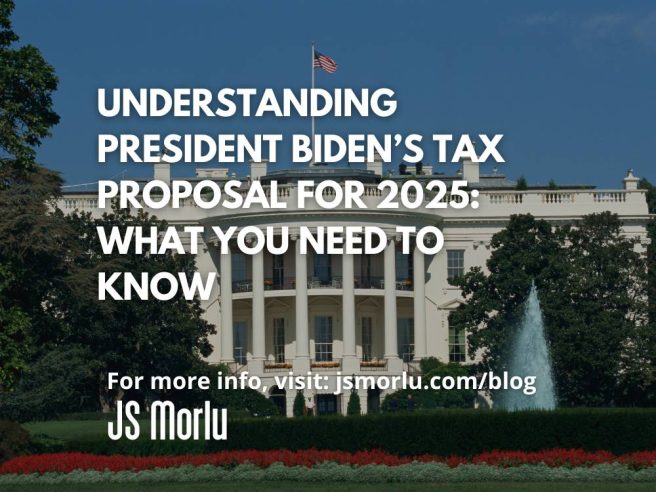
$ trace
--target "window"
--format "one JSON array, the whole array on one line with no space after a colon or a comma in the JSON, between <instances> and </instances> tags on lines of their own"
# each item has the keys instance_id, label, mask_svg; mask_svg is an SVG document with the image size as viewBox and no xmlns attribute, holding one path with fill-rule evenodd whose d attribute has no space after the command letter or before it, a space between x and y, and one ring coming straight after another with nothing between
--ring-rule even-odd
<instances>
[{"instance_id":1,"label":"window","mask_svg":"<svg viewBox=\"0 0 656 492\"><path fill-rule=\"evenodd\" d=\"M234 253L233 251L231 262L232 260L232 276L233 282L242 282L247 280L246 257L243 253Z\"/></svg>"},{"instance_id":2,"label":"window","mask_svg":"<svg viewBox=\"0 0 656 492\"><path fill-rule=\"evenodd\" d=\"M411 279L412 275L410 271L411 267L410 264L412 255L404 255L401 251L397 249L396 252L396 280L404 280Z\"/></svg>"},{"instance_id":3,"label":"window","mask_svg":"<svg viewBox=\"0 0 656 492\"><path fill-rule=\"evenodd\" d=\"M247 362L247 325L246 321L235 321L233 325L233 356L236 362L244 366Z\"/></svg>"},{"instance_id":4,"label":"window","mask_svg":"<svg viewBox=\"0 0 656 492\"><path fill-rule=\"evenodd\" d=\"M272 257L273 263L273 269L272 273L273 281L273 288L277 289L281 289L284 284L284 255L275 255Z\"/></svg>"},{"instance_id":5,"label":"window","mask_svg":"<svg viewBox=\"0 0 656 492\"><path fill-rule=\"evenodd\" d=\"M333 360L333 345L332 322L332 317L328 316L315 316L315 359L319 362L328 362Z\"/></svg>"},{"instance_id":6,"label":"window","mask_svg":"<svg viewBox=\"0 0 656 492\"><path fill-rule=\"evenodd\" d=\"M464 274L464 250L447 250L447 276L448 280L451 280L461 276Z\"/></svg>"},{"instance_id":7,"label":"window","mask_svg":"<svg viewBox=\"0 0 656 492\"><path fill-rule=\"evenodd\" d=\"M362 285L360 286L365 288L370 287L371 281L371 255L361 255L360 260L360 274Z\"/></svg>"},{"instance_id":8,"label":"window","mask_svg":"<svg viewBox=\"0 0 656 492\"><path fill-rule=\"evenodd\" d=\"M401 318L397 320L398 336L398 345L399 355L403 360L405 362L409 362L413 360L414 356L414 322L413 318Z\"/></svg>"},{"instance_id":9,"label":"window","mask_svg":"<svg viewBox=\"0 0 656 492\"><path fill-rule=\"evenodd\" d=\"M449 327L449 362L464 362L466 357L466 346L465 333L463 329L457 329L453 327Z\"/></svg>"},{"instance_id":10,"label":"window","mask_svg":"<svg viewBox=\"0 0 656 492\"><path fill-rule=\"evenodd\" d=\"M372 361L372 317L363 317L361 321L362 323L362 361Z\"/></svg>"},{"instance_id":11,"label":"window","mask_svg":"<svg viewBox=\"0 0 656 492\"><path fill-rule=\"evenodd\" d=\"M338 401L336 395L326 394L317 395L317 415L325 415L334 414L338 413Z\"/></svg>"},{"instance_id":12,"label":"window","mask_svg":"<svg viewBox=\"0 0 656 492\"><path fill-rule=\"evenodd\" d=\"M327 254L314 254L314 277L322 284L326 284L330 283L332 279L331 262L331 256Z\"/></svg>"},{"instance_id":13,"label":"window","mask_svg":"<svg viewBox=\"0 0 656 492\"><path fill-rule=\"evenodd\" d=\"M285 335L284 318L274 318L273 323L273 344L275 361L279 363L285 362Z\"/></svg>"},{"instance_id":14,"label":"window","mask_svg":"<svg viewBox=\"0 0 656 492\"><path fill-rule=\"evenodd\" d=\"M403 254L400 250L396 250L396 280L399 281L412 280L413 276L413 254Z\"/></svg>"}]
</instances>

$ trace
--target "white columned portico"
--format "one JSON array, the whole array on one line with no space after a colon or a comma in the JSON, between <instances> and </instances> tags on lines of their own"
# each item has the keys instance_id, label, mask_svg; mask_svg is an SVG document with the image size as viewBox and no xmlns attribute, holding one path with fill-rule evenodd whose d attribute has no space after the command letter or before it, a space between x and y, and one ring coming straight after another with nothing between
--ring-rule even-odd
<instances>
[{"instance_id":1,"label":"white columned portico","mask_svg":"<svg viewBox=\"0 0 656 492\"><path fill-rule=\"evenodd\" d=\"M251 371L262 372L264 368L265 350L265 310L264 287L264 254L262 249L252 257L252 282L253 288L252 315L253 351L252 367L248 367Z\"/></svg>"},{"instance_id":2,"label":"white columned portico","mask_svg":"<svg viewBox=\"0 0 656 492\"><path fill-rule=\"evenodd\" d=\"M232 262L229 248L226 254L220 254L220 282L221 324L220 328L221 334L221 362L234 362L233 341L233 327L232 304Z\"/></svg>"},{"instance_id":3,"label":"white columned portico","mask_svg":"<svg viewBox=\"0 0 656 492\"><path fill-rule=\"evenodd\" d=\"M384 333L385 337L384 344L384 356L388 363L388 370L396 370L402 367L398 354L397 331L397 315L396 292L396 252L395 239L393 238L388 242L384 252Z\"/></svg>"},{"instance_id":4,"label":"white columned portico","mask_svg":"<svg viewBox=\"0 0 656 492\"><path fill-rule=\"evenodd\" d=\"M426 317L425 294L425 258L423 253L415 246L413 253L413 279L414 301L414 359L426 358Z\"/></svg>"},{"instance_id":5,"label":"white columned portico","mask_svg":"<svg viewBox=\"0 0 656 492\"><path fill-rule=\"evenodd\" d=\"M301 242L297 237L292 237L295 241L295 254L296 290L295 311L296 333L296 355L293 368L296 373L305 372L310 369L309 352L308 304L307 267L307 260L306 255L301 254L300 248Z\"/></svg>"},{"instance_id":6,"label":"white columned portico","mask_svg":"<svg viewBox=\"0 0 656 492\"><path fill-rule=\"evenodd\" d=\"M344 254L342 257L342 319L343 341L343 363L342 370L346 372L352 372L360 369L356 356L355 316L354 266L354 258L352 254Z\"/></svg>"}]
</instances>

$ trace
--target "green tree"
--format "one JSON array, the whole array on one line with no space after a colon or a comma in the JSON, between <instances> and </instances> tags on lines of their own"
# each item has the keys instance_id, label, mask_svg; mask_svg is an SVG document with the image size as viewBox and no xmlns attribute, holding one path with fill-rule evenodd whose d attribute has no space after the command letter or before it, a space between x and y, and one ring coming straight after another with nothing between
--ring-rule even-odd
<instances>
[{"instance_id":1,"label":"green tree","mask_svg":"<svg viewBox=\"0 0 656 492\"><path fill-rule=\"evenodd\" d=\"M650 213L656 213L656 189L646 178L641 178L638 184L638 188L646 190L646 198L648 209Z\"/></svg>"},{"instance_id":2,"label":"green tree","mask_svg":"<svg viewBox=\"0 0 656 492\"><path fill-rule=\"evenodd\" d=\"M647 225L647 233L649 241L647 248L647 291L649 324L638 328L638 342L627 346L627 353L625 357L625 363L620 377L622 381L622 392L618 400L620 404L650 406L656 405L656 219L652 218ZM646 200L649 213L656 214L656 188L647 180L643 178L639 183L639 188L646 190Z\"/></svg>"},{"instance_id":3,"label":"green tree","mask_svg":"<svg viewBox=\"0 0 656 492\"><path fill-rule=\"evenodd\" d=\"M0 395L0 417L17 421L48 420L62 413L93 411L97 408L93 388L95 374L94 367L96 363L88 350L82 347L68 346L55 348L32 363L30 368L26 371L14 391Z\"/></svg>"},{"instance_id":4,"label":"green tree","mask_svg":"<svg viewBox=\"0 0 656 492\"><path fill-rule=\"evenodd\" d=\"M507 227L492 238L493 253L487 263L489 274L476 267L457 281L468 301L451 315L451 324L467 330L470 353L482 352L481 370L504 370L513 333L519 323L522 306L533 280L537 285L553 361L559 404L571 406L578 405L596 406L615 404L620 395L632 393L625 388L642 385L645 381L623 380L622 374L638 376L637 363L627 356L632 348L642 347L646 323L645 287L646 283L645 260L635 249L636 239L623 237L621 224L617 217L609 213L588 215L572 226L554 228L547 222L528 216L512 216Z\"/></svg>"},{"instance_id":5,"label":"green tree","mask_svg":"<svg viewBox=\"0 0 656 492\"><path fill-rule=\"evenodd\" d=\"M4 388L11 388L21 373L27 366L27 362L29 355L28 343L29 317L18 307L7 303L7 299L2 293L11 282L11 273L7 270L6 266L0 265L0 381L0 391Z\"/></svg>"},{"instance_id":6,"label":"green tree","mask_svg":"<svg viewBox=\"0 0 656 492\"><path fill-rule=\"evenodd\" d=\"M203 319L199 299L185 300L181 291L172 299L165 301L154 299L112 300L98 301L97 296L97 271L147 273L152 276L159 272L185 273L190 280L196 269L194 255L182 254L145 255L136 253L133 247L125 256L115 252L109 255L103 255L96 227L104 227L108 234L111 227L116 227L123 235L129 226L139 227L148 232L153 226L159 231L164 231L168 224L141 210L135 212L115 206L113 211L95 219L89 214L72 214L66 218L81 245L75 254L71 253L71 262L79 267L79 288L74 295L54 295L57 308L65 315L66 329L65 342L88 347L97 363L97 393L102 411L110 411L116 398L123 398L123 393L109 392L106 379L107 372L144 376L184 374L196 366L202 357L209 355L212 349L207 336L214 332L214 327ZM117 291L122 292L122 281L115 284Z\"/></svg>"},{"instance_id":7,"label":"green tree","mask_svg":"<svg viewBox=\"0 0 656 492\"><path fill-rule=\"evenodd\" d=\"M361 409L360 400L359 396L355 390L352 390L350 394L347 406L347 415L354 416L362 414Z\"/></svg>"},{"instance_id":8,"label":"green tree","mask_svg":"<svg viewBox=\"0 0 656 492\"><path fill-rule=\"evenodd\" d=\"M10 17L15 5L12 0L0 0L0 150L0 170L4 170L8 167L21 170L30 169L36 164L36 148L44 138L50 135L50 129L59 122L59 116L53 111L52 94L57 89L58 80L52 67L45 61L37 48L28 44L18 46L19 38L12 29Z\"/></svg>"},{"instance_id":9,"label":"green tree","mask_svg":"<svg viewBox=\"0 0 656 492\"><path fill-rule=\"evenodd\" d=\"M440 390L427 389L413 390L408 389L397 391L386 396L383 402L383 411L408 410L409 395L412 395L414 408L423 410L447 408L473 408L477 392L472 389L464 389ZM476 376L470 373L471 367L453 363L444 363L433 357L421 359L420 366L423 378L426 382L434 378L469 378L473 380Z\"/></svg>"},{"instance_id":10,"label":"green tree","mask_svg":"<svg viewBox=\"0 0 656 492\"><path fill-rule=\"evenodd\" d=\"M649 316L651 324L656 325L656 219L652 218L647 225L647 232L650 242L647 248L648 282ZM647 180L643 178L639 182L639 188L646 190L646 199L649 213L653 214L656 213L656 188Z\"/></svg>"},{"instance_id":11,"label":"green tree","mask_svg":"<svg viewBox=\"0 0 656 492\"><path fill-rule=\"evenodd\" d=\"M293 404L293 417L300 417L304 416L305 412L305 399L303 393L299 390L296 394Z\"/></svg>"},{"instance_id":12,"label":"green tree","mask_svg":"<svg viewBox=\"0 0 656 492\"><path fill-rule=\"evenodd\" d=\"M621 391L621 373L632 369L634 362L624 359L628 348L639 342L641 331L647 324L646 281L646 259L636 251L637 239L625 237L622 232L622 225L616 215L605 212L586 216L574 225L562 228L563 242L568 245L564 250L564 265L562 277L551 285L557 288L546 288L541 298L547 328L549 332L560 401L569 405L602 406L616 404Z\"/></svg>"},{"instance_id":13,"label":"green tree","mask_svg":"<svg viewBox=\"0 0 656 492\"><path fill-rule=\"evenodd\" d=\"M559 276L556 267L561 250L560 243L550 224L529 215L516 215L511 217L507 227L493 236L491 242L492 254L487 263L489 274L484 274L482 267L474 267L463 276L455 280L467 301L450 315L450 322L453 326L465 328L469 336L470 353L482 352L482 367L486 369L502 370L506 367L504 357L507 352L510 341L511 327L516 326L522 313L521 308L533 280L540 287L553 284L553 280Z\"/></svg>"},{"instance_id":14,"label":"green tree","mask_svg":"<svg viewBox=\"0 0 656 492\"><path fill-rule=\"evenodd\" d=\"M38 50L29 44L18 45L19 38L12 29L10 19L15 4L9 0L0 0L0 286L0 322L2 353L0 367L0 387L10 389L21 371L26 367L33 348L44 348L30 339L35 332L57 331L58 319L48 308L51 285L66 282L68 270L59 245L67 242L69 235L63 223L49 212L60 191L61 181L57 174L38 165L36 161L36 149L59 120L52 107L52 95L57 86L57 78L52 67L45 61Z\"/></svg>"},{"instance_id":15,"label":"green tree","mask_svg":"<svg viewBox=\"0 0 656 492\"><path fill-rule=\"evenodd\" d=\"M226 376L231 374L229 367L223 364L211 365L199 359L184 375L207 376L212 383L209 390L191 389L173 391L168 394L151 395L150 399L156 397L176 401L179 406L187 408L201 407L205 401L210 401L215 408L225 408L229 409L231 417L244 417L248 416L263 417L278 415L278 410L275 404L258 391L249 388L241 389L226 389ZM215 383L219 376L224 380L221 390Z\"/></svg>"},{"instance_id":16,"label":"green tree","mask_svg":"<svg viewBox=\"0 0 656 492\"><path fill-rule=\"evenodd\" d=\"M528 185L527 181L524 176L520 176L517 180L515 188L517 189L515 190L526 190L528 189Z\"/></svg>"}]
</instances>

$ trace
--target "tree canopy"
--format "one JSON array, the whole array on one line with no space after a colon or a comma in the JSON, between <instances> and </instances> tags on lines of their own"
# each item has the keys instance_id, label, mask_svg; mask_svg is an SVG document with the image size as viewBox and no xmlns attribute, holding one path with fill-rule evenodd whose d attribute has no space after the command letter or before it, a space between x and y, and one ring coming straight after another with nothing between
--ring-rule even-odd
<instances>
[{"instance_id":1,"label":"tree canopy","mask_svg":"<svg viewBox=\"0 0 656 492\"><path fill-rule=\"evenodd\" d=\"M38 165L36 161L36 149L59 119L53 109L52 96L57 86L57 78L52 67L45 61L38 50L30 45L18 46L19 38L12 29L10 19L14 6L13 0L0 0L0 324L2 328L0 350L0 389L13 387L20 372L26 367L31 352L30 333L35 326L41 329L53 321L46 311L48 287L53 283L66 280L65 267L57 252L63 238L68 237L63 222L52 218L49 209L60 190L61 180L57 174Z\"/></svg>"},{"instance_id":2,"label":"tree canopy","mask_svg":"<svg viewBox=\"0 0 656 492\"><path fill-rule=\"evenodd\" d=\"M606 212L586 216L573 224L555 227L547 222L528 215L512 216L507 227L494 236L491 244L493 252L487 264L488 273L476 267L456 281L468 301L451 315L450 321L454 326L467 330L470 355L481 354L480 369L501 371L505 369L510 342L520 320L522 304L527 297L532 280L536 282L553 361L559 404L567 406L600 406L622 404L654 404L652 393L641 390L653 383L654 369L653 330L648 323L646 290L647 268L645 255L637 250L637 239L624 236L618 216Z\"/></svg>"},{"instance_id":3,"label":"tree canopy","mask_svg":"<svg viewBox=\"0 0 656 492\"><path fill-rule=\"evenodd\" d=\"M58 80L53 67L46 62L37 48L28 44L17 47L19 37L12 29L10 16L14 8L14 0L0 0L0 150L0 170L10 167L17 169L30 169L36 164L36 147L41 144L42 139L50 135L51 128L58 123L59 118L53 109L52 96L58 85Z\"/></svg>"},{"instance_id":4,"label":"tree canopy","mask_svg":"<svg viewBox=\"0 0 656 492\"><path fill-rule=\"evenodd\" d=\"M98 390L101 406L106 409L116 396L108 393L104 377L110 371L142 376L186 374L201 358L211 353L208 335L214 332L214 327L203 319L199 300L186 301L181 292L169 301L147 300L116 301L112 300L98 301L96 281L98 271L147 272L153 274L160 272L185 272L190 279L195 269L194 255L177 255L169 253L160 255L144 255L135 253L103 255L96 231L97 227L117 227L123 234L129 226L142 227L145 231L153 227L163 231L167 224L143 211L135 212L115 207L113 211L95 219L88 213L74 213L65 217L81 244L76 255L71 254L73 263L79 267L76 296L58 296L56 302L60 311L65 314L66 326L63 332L63 342L88 347L99 364L98 377ZM85 275L92 271L90 278Z\"/></svg>"}]
</instances>

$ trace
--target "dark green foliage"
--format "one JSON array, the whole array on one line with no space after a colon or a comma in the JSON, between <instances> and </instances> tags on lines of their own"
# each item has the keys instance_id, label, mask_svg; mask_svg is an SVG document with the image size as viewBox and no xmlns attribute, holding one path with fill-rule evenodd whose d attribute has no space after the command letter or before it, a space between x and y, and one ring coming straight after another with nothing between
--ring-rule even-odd
<instances>
[{"instance_id":1,"label":"dark green foliage","mask_svg":"<svg viewBox=\"0 0 656 492\"><path fill-rule=\"evenodd\" d=\"M33 355L33 348L39 346L30 338L33 333L48 329L55 323L46 303L48 287L66 280L66 269L61 253L61 245L68 243L66 231L61 221L48 212L48 205L59 193L61 180L57 174L36 164L36 148L59 120L52 107L52 95L57 86L57 78L52 67L47 64L36 47L22 43L12 29L10 17L15 5L12 0L0 0L0 324L3 332L0 336L0 391L11 389Z\"/></svg>"},{"instance_id":2,"label":"dark green foliage","mask_svg":"<svg viewBox=\"0 0 656 492\"><path fill-rule=\"evenodd\" d=\"M14 305L3 293L15 280L14 274L10 270L7 265L0 264L0 328L0 374L0 388L11 388L23 370L27 367L28 350L28 337L30 322L29 318L20 306Z\"/></svg>"},{"instance_id":3,"label":"dark green foliage","mask_svg":"<svg viewBox=\"0 0 656 492\"><path fill-rule=\"evenodd\" d=\"M450 325L468 328L470 353L480 350L485 350L483 364L486 368L504 369L503 355L507 352L507 347L511 333L509 328L517 323L521 314L521 306L534 279L539 288L543 285L542 276L547 274L552 258L559 256L561 247L550 225L525 214L524 216L512 216L506 228L494 235L491 242L492 254L488 262L489 276L479 267L473 268L463 276L456 279L456 283L461 287L467 302L450 315ZM477 329L481 322L485 324L485 329Z\"/></svg>"},{"instance_id":4,"label":"dark green foliage","mask_svg":"<svg viewBox=\"0 0 656 492\"><path fill-rule=\"evenodd\" d=\"M217 379L220 372L224 377L230 374L229 368L224 365L210 365L202 361L197 361L187 375L202 376L207 376L211 384L210 390L175 390L167 394L152 395L160 399L167 399L176 402L179 406L187 408L201 408L205 401L209 401L214 408L227 408L233 417L245 417L249 416L266 417L277 415L278 411L276 406L260 392L252 389L217 389ZM172 379L178 374L171 374ZM223 387L227 386L224 379Z\"/></svg>"},{"instance_id":5,"label":"dark green foliage","mask_svg":"<svg viewBox=\"0 0 656 492\"><path fill-rule=\"evenodd\" d=\"M649 213L656 213L656 189L647 179L643 178L638 182L638 188L646 190L646 199Z\"/></svg>"},{"instance_id":6,"label":"dark green foliage","mask_svg":"<svg viewBox=\"0 0 656 492\"><path fill-rule=\"evenodd\" d=\"M103 226L107 232L113 226L123 232L130 226L142 227L145 231L155 227L162 232L168 225L141 210L133 212L116 207L110 212L95 220L88 214L72 214L66 218L81 246L78 253L73 256L72 262L79 267L81 273L75 278L80 287L75 296L57 298L60 311L66 313L67 333L65 342L87 346L98 362L95 394L99 395L99 406L104 411L109 411L117 398L144 399L146 394L122 394L109 390L105 379L108 372L142 376L186 374L198 367L201 356L207 356L212 351L207 337L215 328L203 319L199 300L186 301L180 291L173 299L167 301L134 299L129 301L97 300L97 272L148 272L151 276L158 272L185 272L190 279L195 271L195 259L193 255L148 255L136 254L133 249L125 255L117 254L103 255L96 228ZM116 290L122 292L122 282L116 282Z\"/></svg>"},{"instance_id":7,"label":"dark green foliage","mask_svg":"<svg viewBox=\"0 0 656 492\"><path fill-rule=\"evenodd\" d=\"M4 420L0 420L0 463L19 455L28 453L31 447L31 439L29 433L18 424L19 423Z\"/></svg>"},{"instance_id":8,"label":"dark green foliage","mask_svg":"<svg viewBox=\"0 0 656 492\"><path fill-rule=\"evenodd\" d=\"M649 317L651 324L656 324L656 219L652 218L647 225L647 232L650 243L647 248L648 278ZM641 179L638 185L640 189L646 190L646 199L649 213L653 214L656 213L656 189L647 179Z\"/></svg>"},{"instance_id":9,"label":"dark green foliage","mask_svg":"<svg viewBox=\"0 0 656 492\"><path fill-rule=\"evenodd\" d=\"M352 416L358 416L362 414L361 410L360 399L356 391L351 391L348 402L347 407L347 415Z\"/></svg>"},{"instance_id":10,"label":"dark green foliage","mask_svg":"<svg viewBox=\"0 0 656 492\"><path fill-rule=\"evenodd\" d=\"M456 310L450 317L451 324L467 329L470 353L483 350L482 369L500 371L505 369L509 345L522 313L522 305L534 280L537 286L553 361L559 404L569 406L605 406L621 403L625 405L655 404L643 390L653 379L653 351L650 358L645 339L654 338L646 326L646 266L644 258L634 250L636 240L622 236L621 224L616 216L606 212L587 216L572 226L554 228L545 221L536 219L529 215L513 216L505 229L494 235L491 243L493 252L488 262L489 276L477 267L456 281L463 290L467 303ZM628 395L644 394L639 400L631 400Z\"/></svg>"},{"instance_id":11,"label":"dark green foliage","mask_svg":"<svg viewBox=\"0 0 656 492\"><path fill-rule=\"evenodd\" d=\"M50 450L74 450L105 454L161 455L209 452L224 449L306 449L311 448L353 451L367 449L380 449L400 455L436 454L445 456L454 455L468 456L493 449L534 451L556 448L580 448L591 451L608 450L617 454L656 448L656 409L564 409L551 412L512 412L469 410L445 410L429 413L364 415L358 418L331 416L313 419L285 419L229 420L229 437L227 441L150 441L148 434L135 441L111 441L103 434L95 438L82 438L50 443Z\"/></svg>"},{"instance_id":12,"label":"dark green foliage","mask_svg":"<svg viewBox=\"0 0 656 492\"><path fill-rule=\"evenodd\" d=\"M524 176L520 176L517 180L515 187L516 190L526 190L528 189L528 185L527 181Z\"/></svg>"},{"instance_id":13,"label":"dark green foliage","mask_svg":"<svg viewBox=\"0 0 656 492\"><path fill-rule=\"evenodd\" d=\"M76 411L96 410L96 399L93 391L95 379L94 362L88 350L80 347L55 348L35 362L22 378L19 384L13 392L0 394L0 417L21 422L51 419L60 413Z\"/></svg>"},{"instance_id":14,"label":"dark green foliage","mask_svg":"<svg viewBox=\"0 0 656 492\"><path fill-rule=\"evenodd\" d=\"M45 61L37 48L28 44L18 45L19 38L12 30L10 16L14 8L14 2L10 0L0 0L0 150L0 171L4 171L9 167L16 169L30 169L35 165L36 149L42 139L50 135L50 129L59 122L59 118L53 110L52 94L57 88L58 80L52 67Z\"/></svg>"},{"instance_id":15,"label":"dark green foliage","mask_svg":"<svg viewBox=\"0 0 656 492\"><path fill-rule=\"evenodd\" d=\"M558 186L555 180L551 179L548 184L547 188L550 190L557 190L558 188Z\"/></svg>"},{"instance_id":16,"label":"dark green foliage","mask_svg":"<svg viewBox=\"0 0 656 492\"><path fill-rule=\"evenodd\" d=\"M301 417L305 415L305 399L302 391L297 391L293 404L293 413L294 417Z\"/></svg>"},{"instance_id":17,"label":"dark green foliage","mask_svg":"<svg viewBox=\"0 0 656 492\"><path fill-rule=\"evenodd\" d=\"M382 404L383 411L388 412L393 411L422 410L441 408L473 408L477 392L471 389L455 390L433 390L427 389L415 390L407 389L397 391L386 396ZM470 366L464 366L453 363L446 364L432 357L421 360L420 365L424 380L428 382L435 377L444 378L445 376L454 378L467 377L475 378Z\"/></svg>"},{"instance_id":18,"label":"dark green foliage","mask_svg":"<svg viewBox=\"0 0 656 492\"><path fill-rule=\"evenodd\" d=\"M426 374L434 369L438 369L444 365L440 360L435 357L426 357L420 360L420 370L422 374Z\"/></svg>"}]
</instances>

